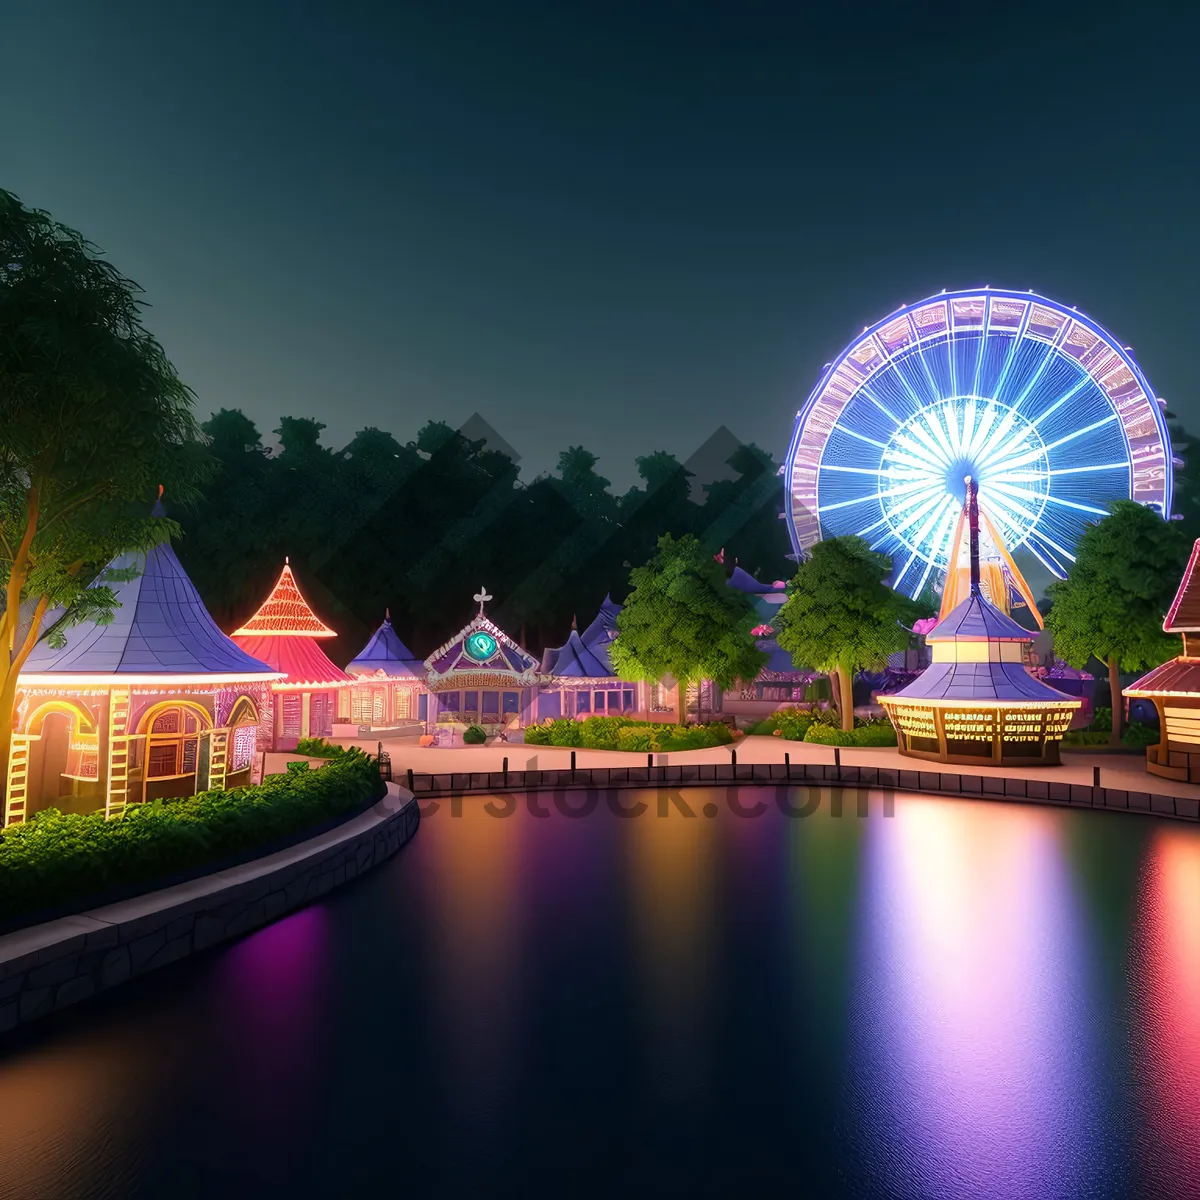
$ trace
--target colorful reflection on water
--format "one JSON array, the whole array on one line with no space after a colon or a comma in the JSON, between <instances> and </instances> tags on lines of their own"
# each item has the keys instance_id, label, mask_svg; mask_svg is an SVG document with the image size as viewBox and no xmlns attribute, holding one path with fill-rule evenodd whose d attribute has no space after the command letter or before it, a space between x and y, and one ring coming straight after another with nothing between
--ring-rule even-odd
<instances>
[{"instance_id":1,"label":"colorful reflection on water","mask_svg":"<svg viewBox=\"0 0 1200 1200\"><path fill-rule=\"evenodd\" d=\"M808 1194L835 1197L1059 1197L1200 1195L1200 830L1115 815L900 796L889 819L876 794L860 818L853 794L810 793L818 812L802 821L780 815L781 792L745 789L645 797L651 811L634 820L571 797L574 816L542 796L537 807L469 801L428 818L413 844L383 870L255 935L0 1045L0 1195L152 1197L393 1194L403 1181L422 1194Z\"/></svg>"}]
</instances>

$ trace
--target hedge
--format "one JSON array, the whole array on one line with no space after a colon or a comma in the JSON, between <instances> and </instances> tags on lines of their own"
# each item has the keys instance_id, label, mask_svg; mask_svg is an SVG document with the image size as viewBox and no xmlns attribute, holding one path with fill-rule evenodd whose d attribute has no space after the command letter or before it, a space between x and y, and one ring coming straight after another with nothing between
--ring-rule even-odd
<instances>
[{"instance_id":1,"label":"hedge","mask_svg":"<svg viewBox=\"0 0 1200 1200\"><path fill-rule=\"evenodd\" d=\"M1068 731L1063 739L1064 746L1108 746L1111 733L1111 710L1107 710L1109 714L1109 721L1098 728L1095 722L1086 729ZM1141 722L1133 722L1124 727L1120 741L1124 746L1134 748L1143 748L1160 742L1161 736L1159 729Z\"/></svg>"},{"instance_id":2,"label":"hedge","mask_svg":"<svg viewBox=\"0 0 1200 1200\"><path fill-rule=\"evenodd\" d=\"M689 750L732 743L735 735L726 724L680 726L640 721L622 717L593 716L582 721L561 718L539 726L526 727L524 741L528 744L644 752Z\"/></svg>"},{"instance_id":3,"label":"hedge","mask_svg":"<svg viewBox=\"0 0 1200 1200\"><path fill-rule=\"evenodd\" d=\"M357 749L341 750L323 767L267 777L261 785L201 793L191 797L131 806L121 819L106 819L103 814L65 814L51 808L0 833L0 917L39 913L83 900L130 889L149 890L174 876L267 847L362 808L386 794L376 761Z\"/></svg>"}]
</instances>

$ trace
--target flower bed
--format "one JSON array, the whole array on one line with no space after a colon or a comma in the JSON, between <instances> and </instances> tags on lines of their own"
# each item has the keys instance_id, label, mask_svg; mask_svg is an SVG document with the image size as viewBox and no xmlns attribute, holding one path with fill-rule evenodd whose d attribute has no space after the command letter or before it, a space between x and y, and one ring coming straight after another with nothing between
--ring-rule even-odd
<instances>
[{"instance_id":1,"label":"flower bed","mask_svg":"<svg viewBox=\"0 0 1200 1200\"><path fill-rule=\"evenodd\" d=\"M132 806L121 819L108 820L101 814L77 815L48 810L0 834L0 918L64 908L80 900L159 887L168 878L267 847L350 814L381 798L386 790L375 761L357 749L338 750L322 768L270 776L260 785Z\"/></svg>"}]
</instances>

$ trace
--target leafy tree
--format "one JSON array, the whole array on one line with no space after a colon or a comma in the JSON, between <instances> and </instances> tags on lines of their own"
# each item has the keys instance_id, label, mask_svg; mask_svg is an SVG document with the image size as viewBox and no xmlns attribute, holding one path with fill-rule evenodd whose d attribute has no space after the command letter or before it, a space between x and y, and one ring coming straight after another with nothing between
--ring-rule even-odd
<instances>
[{"instance_id":1,"label":"leafy tree","mask_svg":"<svg viewBox=\"0 0 1200 1200\"><path fill-rule=\"evenodd\" d=\"M104 569L119 553L147 547L177 528L173 522L150 517L150 500L159 481L169 482L173 501L190 501L213 463L199 441L189 393L154 338L142 327L138 289L79 234L57 223L46 213L25 208L14 195L0 190L0 585L3 589L0 638L0 785L6 783L17 675L42 633L47 612L56 611L50 637L60 641L62 630L81 619L111 620L116 576Z\"/></svg>"},{"instance_id":2,"label":"leafy tree","mask_svg":"<svg viewBox=\"0 0 1200 1200\"><path fill-rule=\"evenodd\" d=\"M1174 656L1179 642L1162 631L1162 621L1176 591L1187 556L1187 537L1176 524L1165 521L1149 507L1127 500L1114 502L1110 515L1088 528L1080 539L1068 578L1051 584L1048 593L1052 602L1045 624L1053 635L1055 653L1079 668L1093 655L1108 666L1113 712L1111 744L1120 743L1123 718L1123 703L1120 672L1146 670Z\"/></svg>"},{"instance_id":3,"label":"leafy tree","mask_svg":"<svg viewBox=\"0 0 1200 1200\"><path fill-rule=\"evenodd\" d=\"M657 553L648 563L631 571L632 589L617 620L618 635L611 648L611 661L622 679L658 681L670 675L678 684L678 722L686 721L686 684L708 678L724 689L732 686L735 680L755 678L767 658L757 647L751 631L760 620L749 597L727 586L723 568L697 539L689 534L677 540L668 534L659 540Z\"/></svg>"},{"instance_id":4,"label":"leafy tree","mask_svg":"<svg viewBox=\"0 0 1200 1200\"><path fill-rule=\"evenodd\" d=\"M788 596L774 623L779 646L791 654L794 662L829 674L840 712L843 731L853 729L852 678L856 671L882 669L891 654L907 649L912 621L926 614L923 608L885 585L892 566L887 556L872 551L865 540L855 535L818 541L787 586Z\"/></svg>"}]
</instances>

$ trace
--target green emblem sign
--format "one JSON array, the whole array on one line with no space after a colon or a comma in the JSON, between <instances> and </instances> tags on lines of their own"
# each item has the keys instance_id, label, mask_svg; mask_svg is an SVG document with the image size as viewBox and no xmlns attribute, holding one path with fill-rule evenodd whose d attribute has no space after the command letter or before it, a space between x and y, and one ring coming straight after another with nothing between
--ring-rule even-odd
<instances>
[{"instance_id":1,"label":"green emblem sign","mask_svg":"<svg viewBox=\"0 0 1200 1200\"><path fill-rule=\"evenodd\" d=\"M476 631L469 635L466 641L466 653L472 659L478 662L485 662L496 654L498 646L494 637L485 631Z\"/></svg>"}]
</instances>

